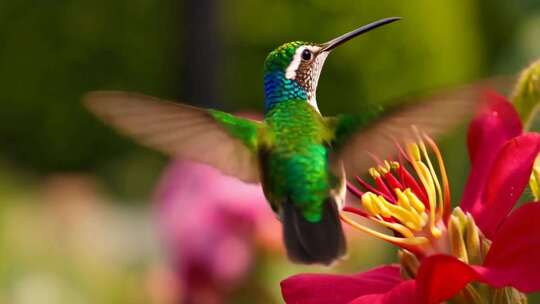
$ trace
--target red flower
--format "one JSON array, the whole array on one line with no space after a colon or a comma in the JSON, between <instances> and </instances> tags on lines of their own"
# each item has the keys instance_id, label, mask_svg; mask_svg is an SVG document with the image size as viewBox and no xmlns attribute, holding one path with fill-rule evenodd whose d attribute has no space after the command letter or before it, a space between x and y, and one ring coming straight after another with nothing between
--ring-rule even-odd
<instances>
[{"instance_id":1,"label":"red flower","mask_svg":"<svg viewBox=\"0 0 540 304\"><path fill-rule=\"evenodd\" d=\"M361 196L366 212L351 210L393 229L400 237L372 234L413 252L420 262L420 266L412 278L404 279L400 274L398 266L379 267L362 274L351 276L304 274L291 277L281 283L283 297L287 303L370 303L422 303L435 304L452 298L468 284L475 281L487 284L493 288L512 287L522 292L531 292L540 290L540 233L540 204L530 203L511 211L529 181L534 161L540 150L540 133L522 133L522 125L515 110L505 98L493 93L487 93L486 105L469 126L468 147L472 167L461 202L461 208L470 214L472 225L479 228L487 251L476 266L470 256L470 261L442 245L440 239L448 239L453 236L444 235L450 231L449 198L443 163L439 160L442 183L436 178L431 179L435 171L429 160L425 166L431 174L424 174L419 186L405 169L396 170L397 178L382 167L382 177L373 172L377 188L359 182L376 194L367 195L354 187L352 191ZM407 207L412 216L405 215L408 222L383 209L389 206L404 206L388 189L385 184L397 189L396 194L404 188L409 188L413 198L424 203L426 209ZM410 220L423 220L423 224L417 227ZM344 221L354 224L348 217L343 216ZM376 204L371 205L371 199L377 199ZM435 155L441 157L435 146ZM424 172L415 167L417 174ZM425 149L416 152L419 156ZM374 205L375 211L369 210Z\"/></svg>"}]
</instances>

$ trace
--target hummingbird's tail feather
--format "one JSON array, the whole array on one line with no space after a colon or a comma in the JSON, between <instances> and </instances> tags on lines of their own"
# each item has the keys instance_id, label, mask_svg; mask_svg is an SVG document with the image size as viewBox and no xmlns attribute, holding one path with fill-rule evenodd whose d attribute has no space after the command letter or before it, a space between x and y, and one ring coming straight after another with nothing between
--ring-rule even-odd
<instances>
[{"instance_id":1,"label":"hummingbird's tail feather","mask_svg":"<svg viewBox=\"0 0 540 304\"><path fill-rule=\"evenodd\" d=\"M312 264L316 263L328 265L345 254L346 250L346 245L343 230L339 218L339 212L336 202L331 198L327 198L324 203L321 221L313 223L306 220L303 216L298 208L296 208L292 202L287 201L283 204L282 215L284 239L285 244L289 258L294 262L308 264Z\"/></svg>"}]
</instances>

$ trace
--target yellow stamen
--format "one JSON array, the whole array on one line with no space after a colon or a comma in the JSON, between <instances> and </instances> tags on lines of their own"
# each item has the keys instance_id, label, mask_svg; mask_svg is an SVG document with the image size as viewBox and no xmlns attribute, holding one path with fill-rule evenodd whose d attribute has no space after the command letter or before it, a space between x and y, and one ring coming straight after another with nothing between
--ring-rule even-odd
<instances>
[{"instance_id":1,"label":"yellow stamen","mask_svg":"<svg viewBox=\"0 0 540 304\"><path fill-rule=\"evenodd\" d=\"M408 199L411 204L419 213L423 213L425 211L425 207L423 203L420 200L412 191L410 188L408 188L403 192L407 197Z\"/></svg>"},{"instance_id":2,"label":"yellow stamen","mask_svg":"<svg viewBox=\"0 0 540 304\"><path fill-rule=\"evenodd\" d=\"M433 237L437 239L441 237L443 232L442 231L439 227L435 226L433 227L431 227L431 233Z\"/></svg>"},{"instance_id":3,"label":"yellow stamen","mask_svg":"<svg viewBox=\"0 0 540 304\"><path fill-rule=\"evenodd\" d=\"M407 150L408 156L412 159L411 164L416 172L426 190L428 197L428 202L430 209L429 215L429 219L430 231L433 236L437 237L441 235L442 233L439 228L436 227L436 218L435 214L436 204L436 185L434 181L433 176L429 168L422 162L420 149L418 145L413 143L409 145L409 149ZM424 156L427 155L427 151L425 151ZM422 150L426 150L424 145Z\"/></svg>"},{"instance_id":4,"label":"yellow stamen","mask_svg":"<svg viewBox=\"0 0 540 304\"><path fill-rule=\"evenodd\" d=\"M441 214L443 204L442 199L443 199L441 187L438 178L431 161L426 148L424 142L420 136L418 131L416 131L417 138L419 141L420 147L429 169L430 177L431 182L434 184L435 188L433 192L437 194L434 198L434 204L435 206L434 211L437 210L437 215L433 212L430 213L431 217L431 226L432 232L434 236L439 234L439 230L436 226L437 220L442 217L442 212Z\"/></svg>"},{"instance_id":5,"label":"yellow stamen","mask_svg":"<svg viewBox=\"0 0 540 304\"><path fill-rule=\"evenodd\" d=\"M375 218L370 218L375 222L380 224L401 234L403 237L408 238L414 238L414 234L413 233L410 229L403 225L399 223L391 223L381 219Z\"/></svg>"},{"instance_id":6,"label":"yellow stamen","mask_svg":"<svg viewBox=\"0 0 540 304\"><path fill-rule=\"evenodd\" d=\"M378 170L381 174L385 174L389 172L391 168L390 165L390 164L386 159L381 166L380 164L379 168L378 166Z\"/></svg>"},{"instance_id":7,"label":"yellow stamen","mask_svg":"<svg viewBox=\"0 0 540 304\"><path fill-rule=\"evenodd\" d=\"M539 186L540 180L540 168L536 167L534 167L529 181L529 185L531 189L533 196L535 200L536 201L540 200L540 184Z\"/></svg>"},{"instance_id":8,"label":"yellow stamen","mask_svg":"<svg viewBox=\"0 0 540 304\"><path fill-rule=\"evenodd\" d=\"M451 199L450 194L450 188L447 174L442 156L442 155L438 147L432 139L424 133L423 135L426 140L434 152L437 159L442 180L443 187L444 191L444 197L442 200L442 204L439 210L438 220L442 220L444 213L444 209L446 208L446 204L450 204Z\"/></svg>"},{"instance_id":9,"label":"yellow stamen","mask_svg":"<svg viewBox=\"0 0 540 304\"><path fill-rule=\"evenodd\" d=\"M462 262L468 263L468 257L467 250L464 238L464 221L461 221L457 216L451 215L448 225L448 233L450 241L452 255L458 257Z\"/></svg>"},{"instance_id":10,"label":"yellow stamen","mask_svg":"<svg viewBox=\"0 0 540 304\"><path fill-rule=\"evenodd\" d=\"M382 195L371 192L364 193L361 197L361 203L370 220L379 224L399 234L399 236L391 236L366 227L354 221L343 214L339 215L343 221L360 230L379 238L398 245L418 246L429 242L433 238L439 239L443 234L445 228L442 228L441 223L445 214L445 208L450 200L449 184L446 171L440 151L432 139L425 134L414 129L417 139L417 143L408 143L405 150L406 156L426 193L427 202L422 202L410 188L403 189L397 188L391 189L395 194L396 201L390 202ZM401 164L395 161L385 161L377 166L369 169L369 174L375 179L399 168ZM432 163L427 147L430 147L437 160ZM538 191L540 194L540 184L537 184ZM441 173L440 181L437 172ZM540 171L538 178L540 181Z\"/></svg>"},{"instance_id":11,"label":"yellow stamen","mask_svg":"<svg viewBox=\"0 0 540 304\"><path fill-rule=\"evenodd\" d=\"M409 155L412 159L412 161L420 161L421 159L420 152L418 147L419 146L414 143L412 143L408 145L408 149Z\"/></svg>"},{"instance_id":12,"label":"yellow stamen","mask_svg":"<svg viewBox=\"0 0 540 304\"><path fill-rule=\"evenodd\" d=\"M377 169L375 168L370 168L368 172L374 179L380 177L380 175Z\"/></svg>"},{"instance_id":13,"label":"yellow stamen","mask_svg":"<svg viewBox=\"0 0 540 304\"><path fill-rule=\"evenodd\" d=\"M387 235L361 225L349 218L342 213L339 217L345 222L357 229L378 238L389 242L397 245L408 246L417 246L425 244L430 241L425 237L401 238Z\"/></svg>"},{"instance_id":14,"label":"yellow stamen","mask_svg":"<svg viewBox=\"0 0 540 304\"><path fill-rule=\"evenodd\" d=\"M376 216L380 213L378 209L376 209L372 201L373 201L372 197L373 197L370 192L369 192L362 195L361 200L363 208L371 215Z\"/></svg>"},{"instance_id":15,"label":"yellow stamen","mask_svg":"<svg viewBox=\"0 0 540 304\"><path fill-rule=\"evenodd\" d=\"M535 201L539 201L540 199L540 153L536 158L533 167L531 175L529 181L529 186L531 190L533 197Z\"/></svg>"},{"instance_id":16,"label":"yellow stamen","mask_svg":"<svg viewBox=\"0 0 540 304\"><path fill-rule=\"evenodd\" d=\"M410 206L410 204L407 197L405 195L399 188L395 188L394 191L398 200L397 203L398 205L403 207L405 208L409 208Z\"/></svg>"},{"instance_id":17,"label":"yellow stamen","mask_svg":"<svg viewBox=\"0 0 540 304\"><path fill-rule=\"evenodd\" d=\"M409 196L399 189L396 188L394 191L398 199L397 201L397 205L411 212L414 216L418 218L418 219L422 228L425 224L425 220L423 216L423 210L420 211L409 198ZM413 194L412 194L411 190L407 188L405 191L409 190L413 197L415 195Z\"/></svg>"},{"instance_id":18,"label":"yellow stamen","mask_svg":"<svg viewBox=\"0 0 540 304\"><path fill-rule=\"evenodd\" d=\"M369 192L367 192L361 197L363 207L372 215L375 216L384 217L388 217L392 216L392 215L391 211L387 208L385 204L383 204L379 201L380 199L378 196L373 193Z\"/></svg>"},{"instance_id":19,"label":"yellow stamen","mask_svg":"<svg viewBox=\"0 0 540 304\"><path fill-rule=\"evenodd\" d=\"M417 211L406 202L397 203L397 205L389 202L382 196L378 196L370 192L366 192L362 197L362 203L365 209L373 216L393 217L408 228L419 232L423 227L422 216L417 213Z\"/></svg>"},{"instance_id":20,"label":"yellow stamen","mask_svg":"<svg viewBox=\"0 0 540 304\"><path fill-rule=\"evenodd\" d=\"M428 202L430 209L430 222L433 223L432 219L434 218L436 205L436 195L434 183L430 176L429 170L423 162L419 161L413 166L418 174L423 185L426 190L428 198Z\"/></svg>"}]
</instances>

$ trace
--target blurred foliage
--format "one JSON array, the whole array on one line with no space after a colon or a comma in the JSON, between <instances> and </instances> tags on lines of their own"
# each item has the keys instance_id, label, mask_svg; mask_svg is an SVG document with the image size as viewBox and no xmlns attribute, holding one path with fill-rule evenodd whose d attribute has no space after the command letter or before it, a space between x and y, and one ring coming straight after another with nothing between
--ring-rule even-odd
<instances>
[{"instance_id":1,"label":"blurred foliage","mask_svg":"<svg viewBox=\"0 0 540 304\"><path fill-rule=\"evenodd\" d=\"M37 187L29 188L24 177L13 179L16 173L6 177L6 167L2 166L3 171L0 175L0 182L11 186L0 189L0 279L0 303L32 303L149 303L152 295L151 274L158 269L158 253L147 209L124 208L120 209L109 203L107 198L99 194L92 179L85 176L73 175L51 177Z\"/></svg>"},{"instance_id":2,"label":"blurred foliage","mask_svg":"<svg viewBox=\"0 0 540 304\"><path fill-rule=\"evenodd\" d=\"M324 1L236 1L227 7L227 31L225 35L228 45L227 76L228 100L241 100L246 105L257 104L262 99L261 80L253 75L262 75L262 59L268 51L286 41L301 40L324 42L358 26L386 16L401 16L404 20L368 34L340 48L331 54L322 74L318 92L319 106L324 113L332 113L358 110L364 102L380 102L430 88L462 82L478 76L483 65L480 58L482 44L475 21L476 9L471 1L445 1L441 2L421 1L406 3L400 1L366 2L355 3L347 1L328 2ZM261 7L265 7L264 14L253 14ZM253 23L262 25L254 27Z\"/></svg>"},{"instance_id":3,"label":"blurred foliage","mask_svg":"<svg viewBox=\"0 0 540 304\"><path fill-rule=\"evenodd\" d=\"M102 89L134 90L167 98L184 95L177 93L183 78L180 58L188 58L193 51L182 38L182 5L172 1L57 1L53 3L37 3L28 0L0 3L0 98L4 107L0 114L0 155L33 172L39 173L90 170L109 177L126 168L110 164L128 158L149 158L149 163L156 164L155 156L120 137L88 114L80 104L80 97L89 90ZM321 77L319 93L319 107L327 114L359 110L363 102L383 102L429 89L467 82L496 70L513 72L531 58L539 16L532 13L540 6L534 1L522 1L515 3L466 0L436 2L425 0L406 3L396 0L383 2L327 1L285 1L238 0L219 3L222 47L220 53L219 80L221 108L262 110L262 62L268 52L285 41L298 40L325 41L360 25L387 16L403 16L402 21L364 36L332 54ZM189 101L202 104L206 101Z\"/></svg>"},{"instance_id":4,"label":"blurred foliage","mask_svg":"<svg viewBox=\"0 0 540 304\"><path fill-rule=\"evenodd\" d=\"M92 169L134 148L98 122L81 107L80 100L83 93L90 90L119 88L144 91L157 95L166 95L168 89L175 84L177 71L169 65L175 44L170 41L179 34L173 23L173 15L169 16L171 3L148 1L59 1L53 2L18 1L0 3L0 35L2 42L0 49L0 78L3 109L0 113L0 136L3 155L24 167L40 172Z\"/></svg>"},{"instance_id":5,"label":"blurred foliage","mask_svg":"<svg viewBox=\"0 0 540 304\"><path fill-rule=\"evenodd\" d=\"M85 112L78 101L84 92L97 89L115 89L134 90L168 98L174 97L182 81L180 56L190 56L189 45L182 45L181 6L172 1L84 1L41 3L30 1L3 2L0 6L0 80L3 109L0 113L0 153L20 166L42 173L67 170L95 170L106 166L111 161L124 158L137 148L111 131ZM379 102L428 89L469 81L490 71L498 54L509 52L508 42L518 30L519 18L535 6L534 2L522 2L521 6L498 1L499 7L488 2L466 0L433 2L427 0L405 3L397 0L384 2L324 1L259 1L235 0L221 3L222 44L220 73L219 77L223 109L247 108L262 110L262 63L268 51L286 41L299 40L325 41L357 26L382 17L397 15L404 17L403 21L365 36L335 52L325 67L320 84L319 103L325 114L357 110L363 102Z\"/></svg>"}]
</instances>

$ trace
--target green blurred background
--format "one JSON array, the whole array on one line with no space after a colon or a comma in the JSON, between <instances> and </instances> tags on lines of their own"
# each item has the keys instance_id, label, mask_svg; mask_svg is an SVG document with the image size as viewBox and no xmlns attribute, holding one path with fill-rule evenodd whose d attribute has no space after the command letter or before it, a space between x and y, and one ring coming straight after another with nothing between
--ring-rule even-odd
<instances>
[{"instance_id":1,"label":"green blurred background","mask_svg":"<svg viewBox=\"0 0 540 304\"><path fill-rule=\"evenodd\" d=\"M169 303L160 282L167 267L153 225L151 198L155 184L167 160L159 154L143 148L120 136L94 118L81 106L80 99L85 92L98 89L131 90L199 105L234 111L261 111L263 103L262 64L266 54L281 43L292 40L325 41L365 23L387 16L401 16L404 20L356 40L332 54L323 71L318 92L319 107L323 113L355 112L364 101L382 103L499 74L515 74L533 59L540 57L540 2L533 0L508 1L498 0L391 1L317 0L290 1L234 0L175 1L127 0L32 1L0 1L0 241L0 303ZM455 197L459 197L467 173L464 128L442 141ZM377 241L363 239L351 247L352 261L337 270L352 272L395 259L394 251ZM268 288L268 302L279 302L278 285L280 279L307 268L293 267L279 256L268 260L270 272L257 274Z\"/></svg>"}]
</instances>

